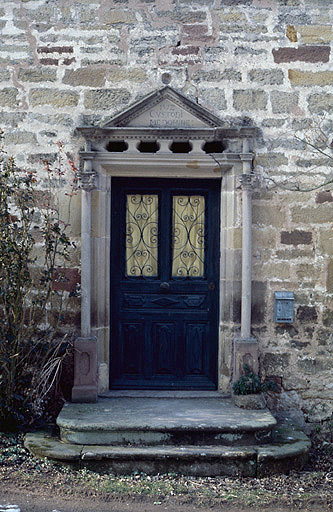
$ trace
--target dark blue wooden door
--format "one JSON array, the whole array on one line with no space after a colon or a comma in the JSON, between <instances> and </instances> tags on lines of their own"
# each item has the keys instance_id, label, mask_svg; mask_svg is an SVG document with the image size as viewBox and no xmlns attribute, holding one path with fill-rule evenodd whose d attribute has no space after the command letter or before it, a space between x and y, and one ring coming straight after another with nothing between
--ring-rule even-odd
<instances>
[{"instance_id":1,"label":"dark blue wooden door","mask_svg":"<svg viewBox=\"0 0 333 512\"><path fill-rule=\"evenodd\" d=\"M219 255L219 196L220 184L218 180L156 180L140 179L130 180L121 178L112 180L111 311L110 384L112 388L191 389L216 389L217 362Z\"/></svg>"}]
</instances>

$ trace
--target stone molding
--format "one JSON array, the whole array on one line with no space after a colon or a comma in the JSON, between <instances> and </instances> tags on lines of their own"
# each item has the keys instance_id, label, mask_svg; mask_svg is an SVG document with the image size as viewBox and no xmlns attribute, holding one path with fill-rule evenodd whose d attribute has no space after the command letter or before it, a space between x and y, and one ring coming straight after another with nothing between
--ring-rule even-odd
<instances>
[{"instance_id":1,"label":"stone molding","mask_svg":"<svg viewBox=\"0 0 333 512\"><path fill-rule=\"evenodd\" d=\"M253 174L249 174L245 173L247 174L242 174L238 176L238 179L240 187L248 191L252 191L256 188L257 188L259 183L259 179L257 175Z\"/></svg>"}]
</instances>

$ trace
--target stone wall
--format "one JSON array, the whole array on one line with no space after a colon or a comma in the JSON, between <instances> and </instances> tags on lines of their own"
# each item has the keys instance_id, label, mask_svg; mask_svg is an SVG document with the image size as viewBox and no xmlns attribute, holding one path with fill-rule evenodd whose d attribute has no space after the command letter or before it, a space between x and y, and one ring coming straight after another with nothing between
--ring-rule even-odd
<instances>
[{"instance_id":1,"label":"stone wall","mask_svg":"<svg viewBox=\"0 0 333 512\"><path fill-rule=\"evenodd\" d=\"M301 409L307 421L316 422L328 419L332 412L333 385L332 380L333 268L332 194L330 186L307 192L289 192L292 179L310 188L326 180L333 171L322 154L320 159L293 136L305 137L312 122L324 116L327 123L333 111L331 53L333 4L328 0L27 0L16 1L4 0L0 9L0 126L4 130L7 148L15 155L20 166L39 167L40 159L56 159L56 141L61 140L69 157L75 161L84 141L75 133L76 126L102 123L134 101L168 83L232 125L257 125L259 133L254 145L256 171L262 177L261 186L254 195L254 246L253 255L254 277L253 333L260 339L261 369L266 376L274 376L281 383L282 391L271 405L279 409ZM295 291L296 319L292 325L273 323L273 293L278 290ZM80 240L79 197L75 197L72 207L72 236ZM79 255L75 253L72 260L71 279L78 279ZM75 324L78 304L73 302L73 312L66 322ZM235 247L240 247L241 237L235 229ZM274 188L269 176L281 185Z\"/></svg>"}]
</instances>

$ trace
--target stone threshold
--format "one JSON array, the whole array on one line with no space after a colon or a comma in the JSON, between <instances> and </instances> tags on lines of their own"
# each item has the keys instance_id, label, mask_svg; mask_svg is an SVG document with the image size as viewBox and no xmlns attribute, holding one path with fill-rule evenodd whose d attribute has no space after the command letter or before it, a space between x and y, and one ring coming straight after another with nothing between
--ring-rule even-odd
<instances>
[{"instance_id":1,"label":"stone threshold","mask_svg":"<svg viewBox=\"0 0 333 512\"><path fill-rule=\"evenodd\" d=\"M136 471L152 474L173 472L193 476L218 476L222 475L252 477L265 477L273 474L286 473L292 470L300 470L307 461L310 441L304 433L291 425L281 424L273 432L272 444L236 447L224 446L111 446L100 446L66 443L44 432L34 432L26 435L24 445L32 454L39 458L47 458L56 462L69 464L76 468L85 468L100 472L111 472L115 474L130 474Z\"/></svg>"}]
</instances>

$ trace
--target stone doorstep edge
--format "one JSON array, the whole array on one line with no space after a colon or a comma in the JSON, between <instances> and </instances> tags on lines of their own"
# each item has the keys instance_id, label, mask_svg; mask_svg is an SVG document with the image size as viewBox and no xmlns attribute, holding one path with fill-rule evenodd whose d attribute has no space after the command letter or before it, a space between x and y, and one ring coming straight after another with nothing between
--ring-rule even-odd
<instances>
[{"instance_id":1,"label":"stone doorstep edge","mask_svg":"<svg viewBox=\"0 0 333 512\"><path fill-rule=\"evenodd\" d=\"M306 462L311 443L302 431L294 431L288 426L287 433L290 440L291 431L293 435L293 441L288 440L283 444L281 435L278 443L264 446L255 446L250 448L219 446L221 447L204 446L168 447L160 447L94 446L76 445L65 443L54 437L44 432L27 433L23 444L33 455L39 458L46 458L61 463L85 463L111 462L140 461L176 460L186 462L193 461L207 463L220 461L225 463L228 461L232 463L238 460L240 464L246 461L253 461L257 466L257 476L267 476L268 473L285 472L291 469L301 469L302 465ZM272 469L275 463L278 470Z\"/></svg>"}]
</instances>

